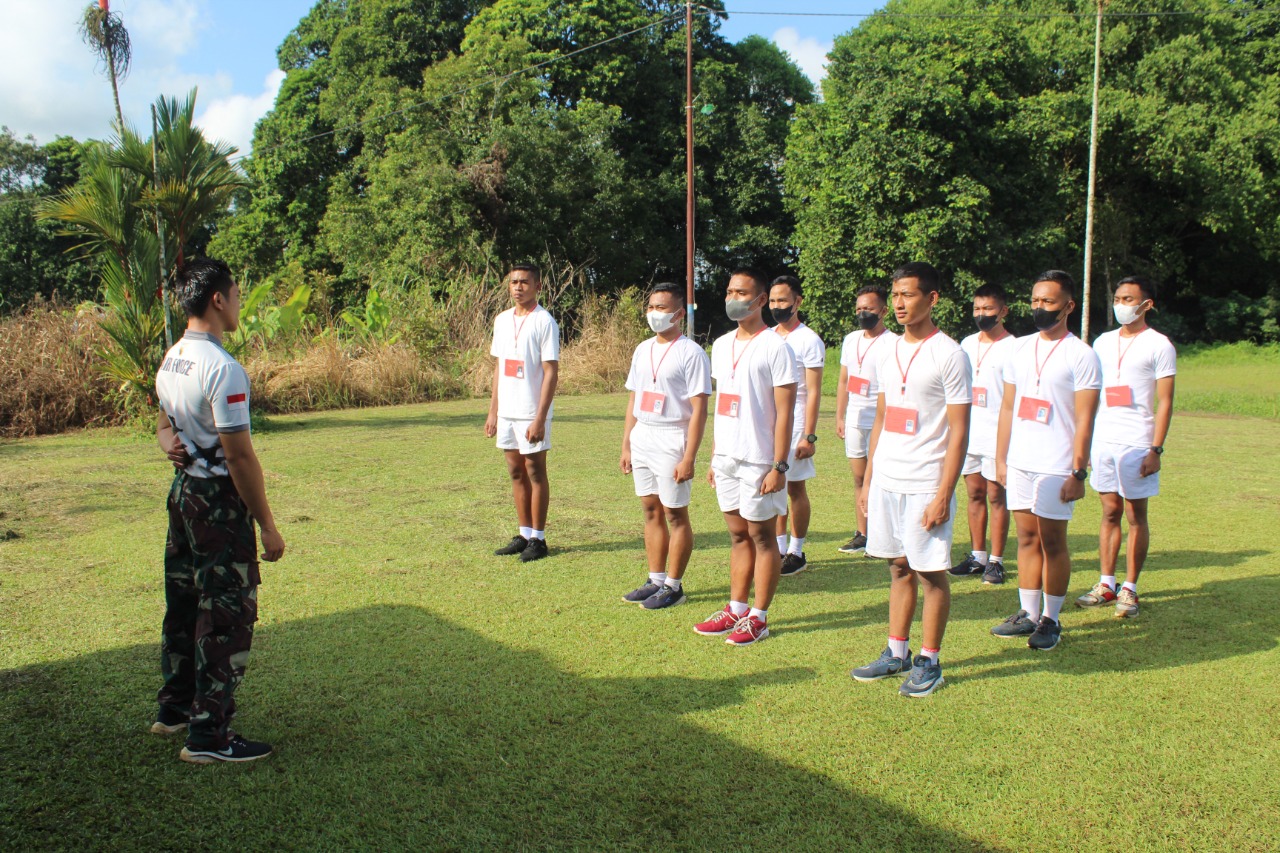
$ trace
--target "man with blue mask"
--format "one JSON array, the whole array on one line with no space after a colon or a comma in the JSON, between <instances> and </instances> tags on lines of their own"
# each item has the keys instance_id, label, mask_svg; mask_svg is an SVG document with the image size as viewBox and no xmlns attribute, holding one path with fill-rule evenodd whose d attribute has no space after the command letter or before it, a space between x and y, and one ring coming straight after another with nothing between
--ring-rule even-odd
<instances>
[{"instance_id":1,"label":"man with blue mask","mask_svg":"<svg viewBox=\"0 0 1280 853\"><path fill-rule=\"evenodd\" d=\"M655 285L648 299L646 319L655 336L641 343L634 352L625 386L629 392L620 459L621 472L632 474L644 516L644 541L649 572L647 582L622 597L624 602L637 603L650 610L663 609L685 602L682 579L692 552L693 538L689 515L694 464L705 429L711 384L710 362L705 351L681 331L685 314L684 288L670 282Z\"/></svg>"},{"instance_id":2,"label":"man with blue mask","mask_svg":"<svg viewBox=\"0 0 1280 853\"><path fill-rule=\"evenodd\" d=\"M1133 276L1121 280L1115 289L1113 311L1120 328L1100 335L1092 345L1102 365L1103 391L1091 448L1091 483L1103 502L1100 536L1100 582L1075 602L1082 608L1114 603L1117 619L1138 616L1137 582L1149 548L1148 499L1158 494L1163 447L1171 423L1176 369L1176 351L1168 338L1146 324L1146 315L1154 306L1157 285L1142 276ZM1122 535L1121 522L1127 516L1129 523L1126 581L1117 591L1116 573Z\"/></svg>"}]
</instances>

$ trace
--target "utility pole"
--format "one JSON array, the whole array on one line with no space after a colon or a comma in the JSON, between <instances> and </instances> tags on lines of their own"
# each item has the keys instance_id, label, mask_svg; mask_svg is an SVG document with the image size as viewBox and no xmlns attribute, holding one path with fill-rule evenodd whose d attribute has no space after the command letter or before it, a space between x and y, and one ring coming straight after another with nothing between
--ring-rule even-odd
<instances>
[{"instance_id":1,"label":"utility pole","mask_svg":"<svg viewBox=\"0 0 1280 853\"><path fill-rule=\"evenodd\" d=\"M1089 154L1089 158L1083 279L1081 333L1081 339L1089 343L1090 299L1092 282L1092 260L1096 174L1101 46L1103 11L1106 0L1097 0L1097 9L1095 31L1095 43Z\"/></svg>"},{"instance_id":2,"label":"utility pole","mask_svg":"<svg viewBox=\"0 0 1280 853\"><path fill-rule=\"evenodd\" d=\"M693 51L692 28L692 2L686 2L686 163L687 167L686 182L686 302L689 336L695 339L695 315L696 311L694 277L695 263L695 231L694 158L693 138L694 128L693 105Z\"/></svg>"}]
</instances>

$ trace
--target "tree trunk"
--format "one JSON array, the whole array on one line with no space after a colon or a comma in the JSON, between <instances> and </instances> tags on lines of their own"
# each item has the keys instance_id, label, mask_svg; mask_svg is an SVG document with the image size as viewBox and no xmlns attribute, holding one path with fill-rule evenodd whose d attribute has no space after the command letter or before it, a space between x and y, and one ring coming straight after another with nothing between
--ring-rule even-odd
<instances>
[{"instance_id":1,"label":"tree trunk","mask_svg":"<svg viewBox=\"0 0 1280 853\"><path fill-rule=\"evenodd\" d=\"M107 65L113 93L113 97L115 109L117 116L117 129L119 134L123 136L125 127L119 98L114 53L109 40L106 42L107 61Z\"/></svg>"}]
</instances>

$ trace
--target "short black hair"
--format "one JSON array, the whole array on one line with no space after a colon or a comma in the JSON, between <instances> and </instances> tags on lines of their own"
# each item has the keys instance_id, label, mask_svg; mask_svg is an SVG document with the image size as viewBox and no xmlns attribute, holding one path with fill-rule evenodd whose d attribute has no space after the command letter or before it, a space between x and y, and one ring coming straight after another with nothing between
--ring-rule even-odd
<instances>
[{"instance_id":1,"label":"short black hair","mask_svg":"<svg viewBox=\"0 0 1280 853\"><path fill-rule=\"evenodd\" d=\"M535 265L527 263L520 263L512 266L509 271L509 274L519 271L531 272L533 276L540 284L541 280L541 273L539 268Z\"/></svg>"},{"instance_id":2,"label":"short black hair","mask_svg":"<svg viewBox=\"0 0 1280 853\"><path fill-rule=\"evenodd\" d=\"M1008 294L1004 287L998 284L992 283L988 283L979 287L974 293L974 299L981 298L989 298L994 299L1003 305L1008 305Z\"/></svg>"},{"instance_id":3,"label":"short black hair","mask_svg":"<svg viewBox=\"0 0 1280 853\"><path fill-rule=\"evenodd\" d=\"M913 278L917 280L922 291L940 293L941 287L941 278L936 268L925 262L909 262L895 270L891 277L891 282L895 283L900 280L908 278Z\"/></svg>"},{"instance_id":4,"label":"short black hair","mask_svg":"<svg viewBox=\"0 0 1280 853\"><path fill-rule=\"evenodd\" d=\"M855 295L855 303L857 297L868 294L874 295L880 298L882 304L888 304L888 294L886 288L878 284L870 284L859 288Z\"/></svg>"},{"instance_id":5,"label":"short black hair","mask_svg":"<svg viewBox=\"0 0 1280 853\"><path fill-rule=\"evenodd\" d=\"M220 292L226 297L235 285L229 266L223 261L205 257L196 257L183 262L177 269L175 293L178 302L187 317L202 317L206 312L214 292Z\"/></svg>"},{"instance_id":6,"label":"short black hair","mask_svg":"<svg viewBox=\"0 0 1280 853\"><path fill-rule=\"evenodd\" d=\"M803 297L803 289L800 281L797 277L790 275L782 275L774 278L770 286L770 290L774 286L781 284L787 285L796 297Z\"/></svg>"},{"instance_id":7,"label":"short black hair","mask_svg":"<svg viewBox=\"0 0 1280 853\"><path fill-rule=\"evenodd\" d=\"M1121 285L1128 284L1132 284L1138 287L1145 298L1151 300L1154 304L1157 294L1157 284L1149 278L1139 275L1123 277L1116 285L1116 290Z\"/></svg>"},{"instance_id":8,"label":"short black hair","mask_svg":"<svg viewBox=\"0 0 1280 853\"><path fill-rule=\"evenodd\" d=\"M756 287L757 292L767 294L769 287L767 283L769 279L763 272L756 268L750 267L742 267L734 269L731 273L730 279L740 276L752 279Z\"/></svg>"},{"instance_id":9,"label":"short black hair","mask_svg":"<svg viewBox=\"0 0 1280 853\"><path fill-rule=\"evenodd\" d=\"M663 282L655 285L650 292L650 296L662 293L668 294L679 303L682 308L686 305L686 293L684 287L675 283L669 282Z\"/></svg>"},{"instance_id":10,"label":"short black hair","mask_svg":"<svg viewBox=\"0 0 1280 853\"><path fill-rule=\"evenodd\" d=\"M1033 284L1043 281L1052 281L1058 284L1066 293L1070 299L1074 300L1075 296L1075 283L1072 277L1066 271L1050 269L1044 272L1039 275L1034 279Z\"/></svg>"}]
</instances>

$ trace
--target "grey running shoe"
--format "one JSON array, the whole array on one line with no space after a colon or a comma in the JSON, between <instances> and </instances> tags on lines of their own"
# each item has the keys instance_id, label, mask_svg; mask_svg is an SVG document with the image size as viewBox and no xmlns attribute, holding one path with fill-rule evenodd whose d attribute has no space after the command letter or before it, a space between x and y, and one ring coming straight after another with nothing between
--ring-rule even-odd
<instances>
[{"instance_id":1,"label":"grey running shoe","mask_svg":"<svg viewBox=\"0 0 1280 853\"><path fill-rule=\"evenodd\" d=\"M1076 599L1075 606L1084 608L1108 604L1117 600L1117 595L1111 587L1100 581L1089 591Z\"/></svg>"},{"instance_id":2,"label":"grey running shoe","mask_svg":"<svg viewBox=\"0 0 1280 853\"><path fill-rule=\"evenodd\" d=\"M270 744L251 741L233 733L228 743L224 748L193 748L185 745L180 752L180 758L184 761L196 764L208 764L218 762L244 762L256 760L271 754L272 748Z\"/></svg>"},{"instance_id":3,"label":"grey running shoe","mask_svg":"<svg viewBox=\"0 0 1280 853\"><path fill-rule=\"evenodd\" d=\"M990 560L982 576L982 580L983 584L992 585L999 585L1005 583L1005 574L1002 561L994 560Z\"/></svg>"},{"instance_id":4,"label":"grey running shoe","mask_svg":"<svg viewBox=\"0 0 1280 853\"><path fill-rule=\"evenodd\" d=\"M990 629L992 634L998 637L1010 637L1031 635L1036 629L1036 624L1025 610L1021 610L1007 618L1000 624Z\"/></svg>"},{"instance_id":5,"label":"grey running shoe","mask_svg":"<svg viewBox=\"0 0 1280 853\"><path fill-rule=\"evenodd\" d=\"M927 696L945 683L942 673L940 662L934 662L922 655L915 656L909 676L898 689L901 696L912 698L917 698Z\"/></svg>"},{"instance_id":6,"label":"grey running shoe","mask_svg":"<svg viewBox=\"0 0 1280 853\"><path fill-rule=\"evenodd\" d=\"M686 599L683 589L676 589L664 584L660 589L642 602L642 606L646 609L655 610L674 606L684 603Z\"/></svg>"},{"instance_id":7,"label":"grey running shoe","mask_svg":"<svg viewBox=\"0 0 1280 853\"><path fill-rule=\"evenodd\" d=\"M1135 592L1122 587L1117 596L1115 611L1116 618L1129 618L1136 617L1139 611L1138 594Z\"/></svg>"},{"instance_id":8,"label":"grey running shoe","mask_svg":"<svg viewBox=\"0 0 1280 853\"><path fill-rule=\"evenodd\" d=\"M859 531L846 543L838 549L840 552L852 554L865 550L867 538L863 533Z\"/></svg>"},{"instance_id":9,"label":"grey running shoe","mask_svg":"<svg viewBox=\"0 0 1280 853\"><path fill-rule=\"evenodd\" d=\"M622 600L627 603L641 604L656 593L662 589L662 585L656 583L648 579L644 585L629 592L622 597Z\"/></svg>"},{"instance_id":10,"label":"grey running shoe","mask_svg":"<svg viewBox=\"0 0 1280 853\"><path fill-rule=\"evenodd\" d=\"M1028 639L1027 643L1029 648L1044 651L1052 650L1059 643L1061 632L1061 627L1060 623L1046 616L1042 615L1035 630Z\"/></svg>"},{"instance_id":11,"label":"grey running shoe","mask_svg":"<svg viewBox=\"0 0 1280 853\"><path fill-rule=\"evenodd\" d=\"M892 676L904 676L908 673L907 661L911 659L911 653L909 649L905 660L894 656L890 648L886 647L878 659L868 664L853 669L850 674L853 679L862 682L869 682Z\"/></svg>"},{"instance_id":12,"label":"grey running shoe","mask_svg":"<svg viewBox=\"0 0 1280 853\"><path fill-rule=\"evenodd\" d=\"M952 577L961 577L976 574L981 574L986 567L976 559L971 552L963 562L947 570Z\"/></svg>"},{"instance_id":13,"label":"grey running shoe","mask_svg":"<svg viewBox=\"0 0 1280 853\"><path fill-rule=\"evenodd\" d=\"M781 567L781 576L787 577L798 574L804 571L808 568L806 559L803 553L798 555L789 553L783 556Z\"/></svg>"}]
</instances>

